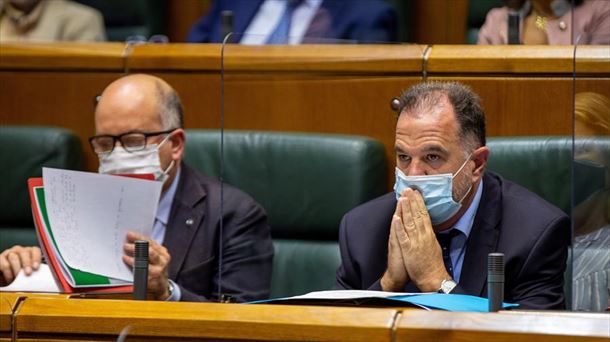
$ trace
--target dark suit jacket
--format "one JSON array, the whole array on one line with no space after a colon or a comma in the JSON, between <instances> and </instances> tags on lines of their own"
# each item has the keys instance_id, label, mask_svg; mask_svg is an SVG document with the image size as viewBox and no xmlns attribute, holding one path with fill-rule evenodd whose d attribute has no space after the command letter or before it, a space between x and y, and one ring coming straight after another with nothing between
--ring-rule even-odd
<instances>
[{"instance_id":1,"label":"dark suit jacket","mask_svg":"<svg viewBox=\"0 0 610 342\"><path fill-rule=\"evenodd\" d=\"M324 0L321 5L308 30L305 35L305 42L317 43L314 38L342 39L353 40L360 42L389 42L397 40L397 19L396 14L392 7L380 0ZM233 32L243 34L254 17L264 0L215 0L208 13L197 21L192 27L187 37L187 42L200 43L217 43L222 42L221 36L221 12L225 10L233 10Z\"/></svg>"},{"instance_id":2,"label":"dark suit jacket","mask_svg":"<svg viewBox=\"0 0 610 342\"><path fill-rule=\"evenodd\" d=\"M563 212L522 187L490 172L485 172L484 177L483 193L468 240L459 284L452 292L487 297L487 254L491 252L505 253L505 301L520 303L522 308L535 309L562 309L565 305L563 286L568 246L571 239L570 220ZM380 290L379 281L387 267L387 251L390 223L396 204L395 193L389 193L353 209L342 220L339 239L342 259L342 264L338 270L336 287L346 289L369 289ZM405 288L405 292L420 292L411 281Z\"/></svg>"},{"instance_id":3,"label":"dark suit jacket","mask_svg":"<svg viewBox=\"0 0 610 342\"><path fill-rule=\"evenodd\" d=\"M238 301L245 301L268 298L271 279L273 248L265 210L250 197L234 187L224 184L223 215L221 216L220 198L220 182L203 176L182 162L180 179L173 202L163 245L167 248L171 256L169 268L169 278L173 280L180 286L183 301L216 301L219 297L219 284L221 284L221 293L233 296ZM223 223L223 232L219 229L222 216Z\"/></svg>"}]
</instances>

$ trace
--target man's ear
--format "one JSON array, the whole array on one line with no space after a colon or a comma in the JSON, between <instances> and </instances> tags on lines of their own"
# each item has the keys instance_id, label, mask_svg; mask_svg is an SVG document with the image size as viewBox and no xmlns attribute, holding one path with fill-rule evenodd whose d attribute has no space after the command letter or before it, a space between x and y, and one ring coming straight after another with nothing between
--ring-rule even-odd
<instances>
[{"instance_id":1,"label":"man's ear","mask_svg":"<svg viewBox=\"0 0 610 342\"><path fill-rule=\"evenodd\" d=\"M185 140L185 133L183 129L179 128L174 131L170 138L171 145L172 151L172 160L181 160L183 156L184 152Z\"/></svg>"},{"instance_id":2,"label":"man's ear","mask_svg":"<svg viewBox=\"0 0 610 342\"><path fill-rule=\"evenodd\" d=\"M472 175L473 177L473 181L477 181L481 178L486 167L490 151L486 146L482 146L474 151L472 155L472 160L474 161L475 165Z\"/></svg>"}]
</instances>

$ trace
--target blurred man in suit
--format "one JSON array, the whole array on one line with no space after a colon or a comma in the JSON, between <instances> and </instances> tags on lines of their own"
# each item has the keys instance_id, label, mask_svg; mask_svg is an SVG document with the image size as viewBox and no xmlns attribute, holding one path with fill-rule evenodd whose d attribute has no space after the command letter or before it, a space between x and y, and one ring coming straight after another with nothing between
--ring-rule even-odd
<instances>
[{"instance_id":1,"label":"blurred man in suit","mask_svg":"<svg viewBox=\"0 0 610 342\"><path fill-rule=\"evenodd\" d=\"M106 38L103 18L100 12L93 8L68 0L0 0L0 42L23 41L104 41Z\"/></svg>"},{"instance_id":2,"label":"blurred man in suit","mask_svg":"<svg viewBox=\"0 0 610 342\"><path fill-rule=\"evenodd\" d=\"M401 109L396 126L395 143L397 165L395 191L357 207L344 216L340 229L341 265L337 272L337 287L345 289L365 289L389 291L455 293L486 296L487 256L491 251L505 253L505 301L520 303L522 308L541 309L559 309L565 306L563 283L570 234L570 220L563 212L522 187L485 170L489 153L485 140L485 118L477 95L469 88L458 83L429 82L416 85L400 96Z\"/></svg>"},{"instance_id":3,"label":"blurred man in suit","mask_svg":"<svg viewBox=\"0 0 610 342\"><path fill-rule=\"evenodd\" d=\"M103 92L95 110L95 124L97 135L90 138L90 144L99 157L101 173L116 174L152 173L158 181L164 182L163 189L151 237L130 233L126 236L124 263L133 267L134 241L145 239L150 242L148 291L158 300L187 301L218 301L221 295L227 295L239 302L266 298L270 289L273 249L266 214L262 207L246 194L237 189L225 184L222 199L220 182L203 176L183 162L185 142L182 105L177 93L164 81L156 77L142 74L126 76L110 84ZM10 283L22 267L27 275L40 265L40 248L15 246L0 253L0 281ZM225 209L221 213L221 200ZM221 219L224 229L220 231Z\"/></svg>"},{"instance_id":4,"label":"blurred man in suit","mask_svg":"<svg viewBox=\"0 0 610 342\"><path fill-rule=\"evenodd\" d=\"M322 43L334 40L348 40L354 42L392 42L397 40L397 18L394 9L382 0L219 0L215 0L207 14L194 24L187 38L188 42L199 43L222 42L221 13L226 10L233 12L233 32L238 33L234 41L238 41L243 44L281 44Z\"/></svg>"}]
</instances>

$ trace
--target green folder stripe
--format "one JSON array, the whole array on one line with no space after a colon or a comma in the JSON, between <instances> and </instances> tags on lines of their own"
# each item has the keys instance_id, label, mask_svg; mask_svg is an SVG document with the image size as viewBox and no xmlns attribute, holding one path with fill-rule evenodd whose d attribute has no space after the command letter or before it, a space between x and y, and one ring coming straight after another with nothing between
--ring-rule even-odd
<instances>
[{"instance_id":1,"label":"green folder stripe","mask_svg":"<svg viewBox=\"0 0 610 342\"><path fill-rule=\"evenodd\" d=\"M106 277L101 275L82 271L68 266L68 269L74 280L77 286L106 285L111 284L110 280ZM44 194L44 188L39 186L36 190L38 198L38 202L40 206L42 216L45 222L47 228L47 232L51 239L53 244L57 250L61 259L64 260L60 253L54 238L48 218L45 199Z\"/></svg>"}]
</instances>

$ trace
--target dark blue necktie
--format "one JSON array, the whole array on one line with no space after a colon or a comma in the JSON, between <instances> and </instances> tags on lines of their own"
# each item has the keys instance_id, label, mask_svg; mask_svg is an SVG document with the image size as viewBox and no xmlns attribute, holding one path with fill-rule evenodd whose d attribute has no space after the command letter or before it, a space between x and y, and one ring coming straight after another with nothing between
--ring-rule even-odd
<instances>
[{"instance_id":1,"label":"dark blue necktie","mask_svg":"<svg viewBox=\"0 0 610 342\"><path fill-rule=\"evenodd\" d=\"M436 234L436 236L442 251L443 260L446 270L453 279L453 267L450 254L451 242L452 238L458 235L459 231L456 229L452 229L447 233L442 233Z\"/></svg>"},{"instance_id":2,"label":"dark blue necktie","mask_svg":"<svg viewBox=\"0 0 610 342\"><path fill-rule=\"evenodd\" d=\"M290 31L291 23L294 10L301 4L303 0L288 0L287 3L286 8L273 32L271 34L267 40L266 44L284 44L288 43L288 39Z\"/></svg>"}]
</instances>

